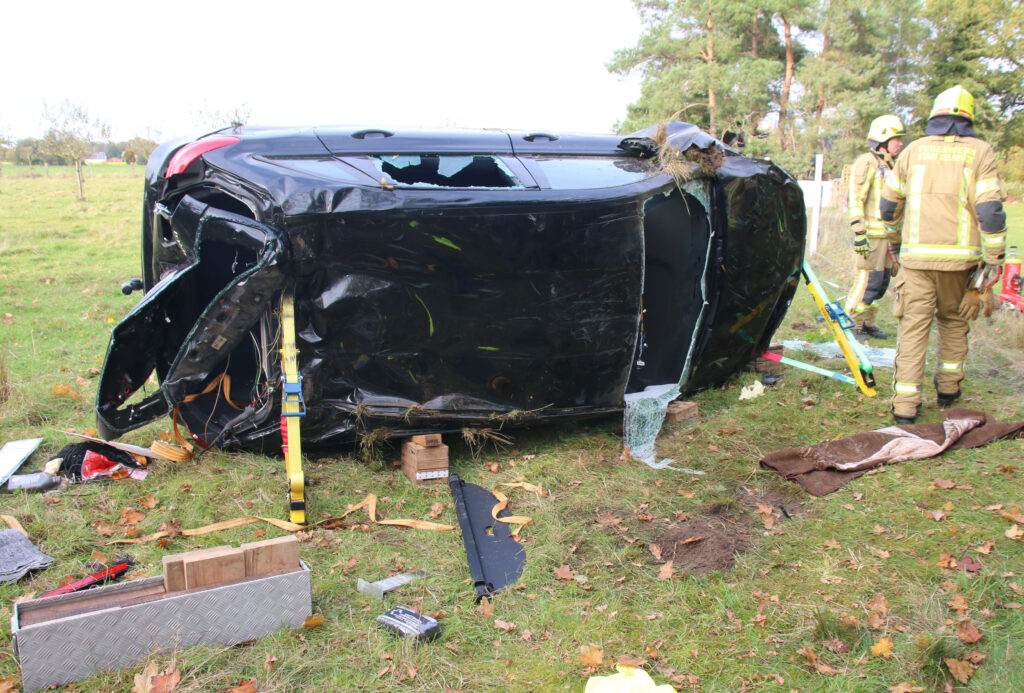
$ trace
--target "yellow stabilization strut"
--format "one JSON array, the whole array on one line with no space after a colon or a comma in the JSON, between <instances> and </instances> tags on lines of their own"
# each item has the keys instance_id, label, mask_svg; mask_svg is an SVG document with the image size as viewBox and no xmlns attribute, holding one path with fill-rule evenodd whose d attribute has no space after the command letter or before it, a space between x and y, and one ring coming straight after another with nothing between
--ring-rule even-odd
<instances>
[{"instance_id":1,"label":"yellow stabilization strut","mask_svg":"<svg viewBox=\"0 0 1024 693\"><path fill-rule=\"evenodd\" d=\"M281 341L282 399L282 409L281 424L282 444L289 486L289 509L291 522L298 524L305 524L306 501L305 496L305 481L302 467L300 421L306 412L302 391L302 379L298 372L295 327L294 296L287 291L282 298L281 309L281 323L282 337Z\"/></svg>"},{"instance_id":2,"label":"yellow stabilization strut","mask_svg":"<svg viewBox=\"0 0 1024 693\"><path fill-rule=\"evenodd\" d=\"M804 260L802 270L805 281L815 303L825 319L826 324L840 348L858 386L863 393L870 397L876 396L875 384L872 364L861 346L851 334L854 323L837 302L830 302L808 263Z\"/></svg>"}]
</instances>

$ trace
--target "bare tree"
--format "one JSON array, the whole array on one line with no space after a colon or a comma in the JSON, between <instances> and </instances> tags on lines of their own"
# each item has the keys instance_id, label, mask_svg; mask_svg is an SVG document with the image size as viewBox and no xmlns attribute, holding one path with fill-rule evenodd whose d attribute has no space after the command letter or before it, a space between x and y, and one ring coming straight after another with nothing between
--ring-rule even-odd
<instances>
[{"instance_id":1,"label":"bare tree","mask_svg":"<svg viewBox=\"0 0 1024 693\"><path fill-rule=\"evenodd\" d=\"M190 114L196 127L205 130L216 130L228 127L238 127L246 124L251 116L251 109L247 103L243 103L230 110L221 110L212 107L204 100L201 106Z\"/></svg>"},{"instance_id":2,"label":"bare tree","mask_svg":"<svg viewBox=\"0 0 1024 693\"><path fill-rule=\"evenodd\" d=\"M51 109L44 104L44 120L47 125L47 131L42 143L42 148L44 152L60 157L74 165L78 186L79 198L84 200L83 163L90 150L92 141L108 139L110 131L110 126L98 118L92 119L84 107L66 101L56 109Z\"/></svg>"}]
</instances>

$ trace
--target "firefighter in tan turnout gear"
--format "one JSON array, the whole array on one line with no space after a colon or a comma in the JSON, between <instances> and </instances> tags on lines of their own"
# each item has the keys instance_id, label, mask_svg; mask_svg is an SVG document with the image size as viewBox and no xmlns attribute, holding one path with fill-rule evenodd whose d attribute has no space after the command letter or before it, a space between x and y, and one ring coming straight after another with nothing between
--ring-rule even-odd
<instances>
[{"instance_id":1,"label":"firefighter in tan turnout gear","mask_svg":"<svg viewBox=\"0 0 1024 693\"><path fill-rule=\"evenodd\" d=\"M887 250L888 243L879 208L882 184L886 175L893 167L895 158L903 145L904 126L896 115L885 115L872 120L867 137L870 150L857 157L852 167L848 194L850 223L853 234L853 250L856 255L856 280L848 295L845 310L855 324L855 337L886 339L887 335L874 325L877 307L890 283L892 265Z\"/></svg>"},{"instance_id":2,"label":"firefighter in tan turnout gear","mask_svg":"<svg viewBox=\"0 0 1024 693\"><path fill-rule=\"evenodd\" d=\"M894 268L896 299L893 311L899 319L893 398L890 409L897 423L913 423L920 411L929 332L933 319L937 322L938 359L933 380L938 405L946 407L959 398L968 346L968 317L974 317L964 306L968 282L995 280L1004 260L1006 217L1002 204L1003 194L992 146L974 136L974 97L959 84L937 95L925 130L926 136L908 144L884 182L881 207L892 250L898 253L898 264Z\"/></svg>"}]
</instances>

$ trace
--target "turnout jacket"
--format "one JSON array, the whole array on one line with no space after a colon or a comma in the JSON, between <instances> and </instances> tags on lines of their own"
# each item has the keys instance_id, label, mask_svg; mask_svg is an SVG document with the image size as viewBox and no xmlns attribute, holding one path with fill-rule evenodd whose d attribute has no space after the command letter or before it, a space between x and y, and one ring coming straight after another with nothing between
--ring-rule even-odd
<instances>
[{"instance_id":1,"label":"turnout jacket","mask_svg":"<svg viewBox=\"0 0 1024 693\"><path fill-rule=\"evenodd\" d=\"M1005 214L1002 207L1004 192L997 173L994 151L989 144L977 138L951 135L928 135L911 143L901 152L893 169L886 176L882 190L881 212L891 244L900 245L900 263L909 268L952 271L972 268L982 261L1002 265L1005 247Z\"/></svg>"},{"instance_id":2,"label":"turnout jacket","mask_svg":"<svg viewBox=\"0 0 1024 693\"><path fill-rule=\"evenodd\" d=\"M886 233L881 216L880 207L882 183L890 167L885 159L870 151L860 155L852 165L848 195L849 218L852 229L856 233L863 227L869 237L885 237Z\"/></svg>"}]
</instances>

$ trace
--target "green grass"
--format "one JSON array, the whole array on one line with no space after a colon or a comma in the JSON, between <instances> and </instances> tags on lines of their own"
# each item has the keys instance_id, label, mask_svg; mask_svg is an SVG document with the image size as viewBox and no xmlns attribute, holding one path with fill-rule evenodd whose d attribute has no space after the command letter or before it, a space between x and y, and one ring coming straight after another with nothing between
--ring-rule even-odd
<instances>
[{"instance_id":1,"label":"green grass","mask_svg":"<svg viewBox=\"0 0 1024 693\"><path fill-rule=\"evenodd\" d=\"M582 691L590 673L580 661L580 648L595 645L605 654L597 674L611 674L619 657L639 658L658 683L673 681L683 690L883 691L902 682L923 682L936 691L947 675L942 659L976 650L987 656L964 691L1024 690L1024 618L1013 585L1022 582L1023 544L1003 536L1010 523L986 507L1021 503L1022 442L1006 441L921 462L904 463L856 480L833 495L814 500L756 464L763 454L887 425L888 371L880 371L877 399L837 383L793 370L759 400L739 401L739 389L758 377L749 372L694 397L702 410L698 420L665 425L658 454L708 474L695 476L618 460L622 444L619 419L511 431L515 447L475 452L451 437L451 470L486 487L520 477L551 490L547 498L511 488L512 510L534 518L524 531L527 565L517 587L495 598L493 619L476 610L459 532L428 532L371 525L361 513L334 529L313 529L301 544L301 556L312 569L314 610L328 619L321 627L280 632L241 647L201 647L153 656L162 669L172 663L182 672L181 691L222 691L254 678L259 691L436 690ZM0 387L5 376L10 395L0 407L1 440L44 435L45 441L28 466L38 465L70 441L59 430L92 428L96 378L112 324L136 302L118 292L121 281L137 274L141 176L87 178L85 203L75 199L74 178L11 176L5 166L0 192L0 317ZM0 496L3 512L18 517L36 543L57 560L49 569L0 588L0 623L9 624L13 598L54 588L65 576L82 576L93 553L120 554L94 526L117 521L125 507L146 513L137 529L146 534L173 520L188 528L247 514L285 518L285 483L281 459L215 451L187 464L157 462L147 481L85 484L47 495L20 494ZM312 519L334 516L373 492L384 517L426 519L434 502L445 506L437 521L457 524L447 486L412 487L394 466L399 453L386 448L384 470L376 471L349 452L307 457ZM1007 420L1024 418L1021 327L1016 315L974 324L965 404ZM658 580L660 565L649 550L689 516L736 529L747 544L730 569ZM386 604L405 603L440 616L443 637L419 647L397 641L372 625L385 605L355 591L356 577L372 580L417 567L434 575L401 588ZM159 574L162 554L280 535L271 525L251 525L215 534L128 547L136 578ZM848 287L852 262L836 237L841 215L829 212L822 256L813 259L820 278ZM142 666L81 681L75 691L129 691ZM801 288L778 337L807 336L792 323L815 324L809 297ZM948 606L957 593L984 639L969 647L955 637L960 614ZM766 532L755 509L758 498L783 507L793 516ZM939 567L941 554L970 555L984 565L975 575ZM875 594L885 595L890 613L880 628L869 627L868 603ZM145 446L170 428L164 420L125 437ZM818 674L798 651L808 647L839 674ZM890 658L873 657L869 648L886 635L895 643ZM0 679L18 674L14 657L0 655ZM925 403L924 421L940 420L935 403ZM1011 230L1020 230L1021 205L1011 207ZM960 489L945 490L931 483L938 477L955 481ZM566 564L576 577L565 583L553 571ZM936 523L924 511L945 508L949 518ZM0 630L0 651L10 652L10 630ZM151 492L160 502L150 510L138 500ZM989 555L972 551L987 540L995 543ZM72 387L71 397L52 394L58 384ZM880 324L894 332L896 322L885 312ZM837 640L850 646L844 654L828 650Z\"/></svg>"}]
</instances>

